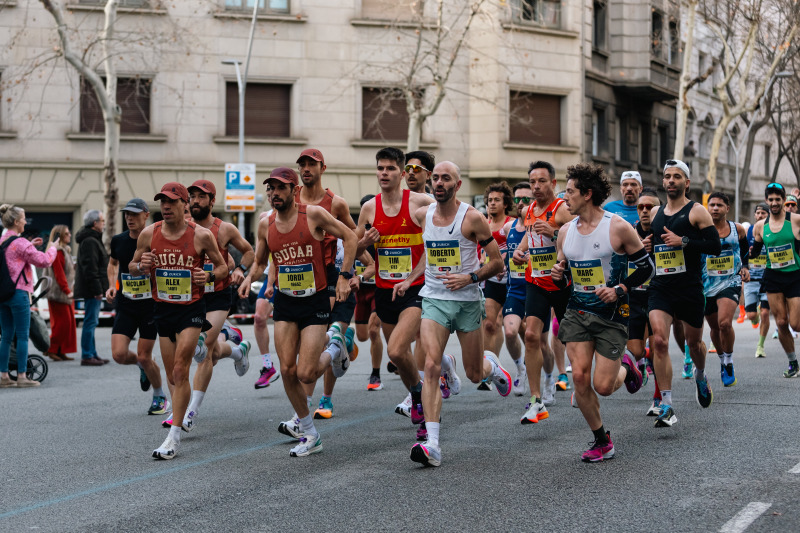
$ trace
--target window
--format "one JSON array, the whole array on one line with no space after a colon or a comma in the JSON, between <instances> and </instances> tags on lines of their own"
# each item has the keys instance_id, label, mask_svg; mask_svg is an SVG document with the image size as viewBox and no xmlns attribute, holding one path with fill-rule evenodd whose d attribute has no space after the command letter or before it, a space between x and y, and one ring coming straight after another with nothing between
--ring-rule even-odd
<instances>
[{"instance_id":1,"label":"window","mask_svg":"<svg viewBox=\"0 0 800 533\"><path fill-rule=\"evenodd\" d=\"M668 57L667 60L669 64L677 64L680 59L680 42L677 21L669 21L669 31L668 33L669 41L667 49L668 53Z\"/></svg>"},{"instance_id":2,"label":"window","mask_svg":"<svg viewBox=\"0 0 800 533\"><path fill-rule=\"evenodd\" d=\"M511 0L512 18L513 22L536 23L549 27L560 27L561 4L560 0Z\"/></svg>"},{"instance_id":3,"label":"window","mask_svg":"<svg viewBox=\"0 0 800 533\"><path fill-rule=\"evenodd\" d=\"M371 19L388 20L406 21L419 19L422 15L424 4L423 0L362 0L362 17Z\"/></svg>"},{"instance_id":4,"label":"window","mask_svg":"<svg viewBox=\"0 0 800 533\"><path fill-rule=\"evenodd\" d=\"M672 156L672 153L670 149L670 140L667 126L659 126L657 130L658 138L658 147L659 151L658 156L658 166L661 167L665 162L667 158Z\"/></svg>"},{"instance_id":5,"label":"window","mask_svg":"<svg viewBox=\"0 0 800 533\"><path fill-rule=\"evenodd\" d=\"M650 165L650 154L651 128L649 122L641 122L639 128L639 163L643 165Z\"/></svg>"},{"instance_id":6,"label":"window","mask_svg":"<svg viewBox=\"0 0 800 533\"><path fill-rule=\"evenodd\" d=\"M289 13L289 0L258 0L259 9L268 12ZM235 10L252 11L254 4L254 0L225 0L225 10Z\"/></svg>"},{"instance_id":7,"label":"window","mask_svg":"<svg viewBox=\"0 0 800 533\"><path fill-rule=\"evenodd\" d=\"M607 5L605 1L599 1L595 0L593 4L593 47L599 49L605 49L607 45L607 32L606 27L607 13L606 9Z\"/></svg>"},{"instance_id":8,"label":"window","mask_svg":"<svg viewBox=\"0 0 800 533\"><path fill-rule=\"evenodd\" d=\"M122 113L121 134L150 134L150 105L152 80L138 77L131 78L118 78L117 83L116 99ZM93 88L85 79L81 77L80 112L80 131L87 133L103 133L105 126L101 107Z\"/></svg>"},{"instance_id":9,"label":"window","mask_svg":"<svg viewBox=\"0 0 800 533\"><path fill-rule=\"evenodd\" d=\"M408 135L409 118L405 98L399 89L385 88L375 88L363 87L362 92L362 138L374 140L406 140ZM423 90L417 92L416 97L421 100L424 95Z\"/></svg>"},{"instance_id":10,"label":"window","mask_svg":"<svg viewBox=\"0 0 800 533\"><path fill-rule=\"evenodd\" d=\"M150 5L148 0L119 0L118 5L121 7L138 7ZM97 5L104 6L107 2L107 0L79 0L78 3L81 4Z\"/></svg>"},{"instance_id":11,"label":"window","mask_svg":"<svg viewBox=\"0 0 800 533\"><path fill-rule=\"evenodd\" d=\"M661 13L653 10L651 20L651 52L654 57L659 58L663 57L664 44L663 25L663 17Z\"/></svg>"},{"instance_id":12,"label":"window","mask_svg":"<svg viewBox=\"0 0 800 533\"><path fill-rule=\"evenodd\" d=\"M600 156L607 151L607 136L606 113L605 108L595 107L592 112L592 156Z\"/></svg>"},{"instance_id":13,"label":"window","mask_svg":"<svg viewBox=\"0 0 800 533\"><path fill-rule=\"evenodd\" d=\"M290 118L291 84L248 83L245 92L245 135L253 137L290 137ZM225 136L239 136L239 99L237 82L226 82L226 113Z\"/></svg>"},{"instance_id":14,"label":"window","mask_svg":"<svg viewBox=\"0 0 800 533\"><path fill-rule=\"evenodd\" d=\"M617 115L615 135L615 159L619 161L628 161L629 157L628 121L626 116L621 115Z\"/></svg>"},{"instance_id":15,"label":"window","mask_svg":"<svg viewBox=\"0 0 800 533\"><path fill-rule=\"evenodd\" d=\"M557 145L561 144L561 104L563 97L555 95L548 95L517 91L512 91L510 95L509 118L509 141L523 143Z\"/></svg>"}]
</instances>

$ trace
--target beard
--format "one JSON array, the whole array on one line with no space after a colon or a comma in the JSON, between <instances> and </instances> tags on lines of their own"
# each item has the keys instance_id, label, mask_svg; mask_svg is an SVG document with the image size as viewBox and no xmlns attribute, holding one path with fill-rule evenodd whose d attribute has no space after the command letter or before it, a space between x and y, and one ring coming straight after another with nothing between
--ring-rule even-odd
<instances>
[{"instance_id":1,"label":"beard","mask_svg":"<svg viewBox=\"0 0 800 533\"><path fill-rule=\"evenodd\" d=\"M211 206L201 207L197 205L193 205L190 209L191 216L196 220L203 220L207 218L211 211Z\"/></svg>"},{"instance_id":2,"label":"beard","mask_svg":"<svg viewBox=\"0 0 800 533\"><path fill-rule=\"evenodd\" d=\"M434 190L434 194L435 200L439 203L445 203L452 199L455 195L455 188L449 189L443 188L439 188ZM442 192L442 198L436 193Z\"/></svg>"},{"instance_id":3,"label":"beard","mask_svg":"<svg viewBox=\"0 0 800 533\"><path fill-rule=\"evenodd\" d=\"M290 206L290 202L286 202L281 199L277 199L273 198L271 204L273 208L274 209L279 212L283 212L287 210ZM277 206L274 200L278 200Z\"/></svg>"}]
</instances>

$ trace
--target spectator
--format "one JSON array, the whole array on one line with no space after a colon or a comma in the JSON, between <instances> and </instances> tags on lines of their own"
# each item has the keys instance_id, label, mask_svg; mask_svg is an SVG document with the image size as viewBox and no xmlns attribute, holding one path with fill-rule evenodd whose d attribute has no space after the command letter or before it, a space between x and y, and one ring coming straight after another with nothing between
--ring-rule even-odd
<instances>
[{"instance_id":1,"label":"spectator","mask_svg":"<svg viewBox=\"0 0 800 533\"><path fill-rule=\"evenodd\" d=\"M695 157L697 153L695 148L694 145L694 140L689 140L688 145L684 147L683 152L684 157Z\"/></svg>"},{"instance_id":2,"label":"spectator","mask_svg":"<svg viewBox=\"0 0 800 533\"><path fill-rule=\"evenodd\" d=\"M47 294L51 328L50 345L49 351L45 354L55 361L74 360L66 354L77 352L77 342L76 325L74 316L73 289L75 277L75 266L72 258L69 244L72 236L69 228L65 225L55 225L51 231L49 243L55 245L57 249L57 255L54 263L47 273L53 281Z\"/></svg>"},{"instance_id":3,"label":"spectator","mask_svg":"<svg viewBox=\"0 0 800 533\"><path fill-rule=\"evenodd\" d=\"M100 358L96 352L94 333L99 321L99 314L103 298L108 287L107 268L109 259L102 241L102 234L105 223L103 214L97 210L90 210L84 216L83 220L84 226L76 235L78 246L76 278L74 288L74 298L84 298L84 318L81 339L81 366L100 366L109 362L109 359Z\"/></svg>"},{"instance_id":4,"label":"spectator","mask_svg":"<svg viewBox=\"0 0 800 533\"><path fill-rule=\"evenodd\" d=\"M0 329L2 333L0 340L0 388L19 387L38 387L41 383L27 379L26 373L28 358L28 343L30 327L30 294L33 289L31 264L42 268L50 266L56 257L56 246L49 246L45 252L40 252L35 248L43 243L42 238L37 238L32 241L20 237L26 224L25 213L22 208L9 204L3 204L0 208L0 217L3 227L7 229L0 242L14 239L6 246L5 257L11 279L16 280L16 291L10 299L0 303ZM16 334L17 382L10 379L9 372L11 342Z\"/></svg>"}]
</instances>

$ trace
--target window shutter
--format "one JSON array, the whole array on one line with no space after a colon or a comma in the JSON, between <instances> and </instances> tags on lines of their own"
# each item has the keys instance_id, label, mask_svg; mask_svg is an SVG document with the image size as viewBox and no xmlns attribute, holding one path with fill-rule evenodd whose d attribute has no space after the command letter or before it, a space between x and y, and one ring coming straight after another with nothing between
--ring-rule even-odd
<instances>
[{"instance_id":1,"label":"window shutter","mask_svg":"<svg viewBox=\"0 0 800 533\"><path fill-rule=\"evenodd\" d=\"M561 143L561 96L553 95L545 95L525 92L513 91L510 98L510 118L509 141L532 144L544 144L557 145Z\"/></svg>"},{"instance_id":2,"label":"window shutter","mask_svg":"<svg viewBox=\"0 0 800 533\"><path fill-rule=\"evenodd\" d=\"M279 84L248 83L245 92L245 135L256 137L290 137L290 103L291 85ZM226 87L226 136L238 136L239 130L239 111L238 86L236 82L227 82Z\"/></svg>"},{"instance_id":3,"label":"window shutter","mask_svg":"<svg viewBox=\"0 0 800 533\"><path fill-rule=\"evenodd\" d=\"M397 141L407 139L409 120L405 99L398 90L392 89L370 88L362 88L362 138L376 140L388 140Z\"/></svg>"}]
</instances>

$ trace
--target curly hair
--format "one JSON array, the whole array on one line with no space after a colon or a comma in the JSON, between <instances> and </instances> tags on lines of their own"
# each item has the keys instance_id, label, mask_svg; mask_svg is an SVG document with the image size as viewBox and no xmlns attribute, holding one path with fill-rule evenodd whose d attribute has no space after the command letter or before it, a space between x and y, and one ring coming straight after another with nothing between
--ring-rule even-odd
<instances>
[{"instance_id":1,"label":"curly hair","mask_svg":"<svg viewBox=\"0 0 800 533\"><path fill-rule=\"evenodd\" d=\"M601 206L611 193L611 185L609 184L607 175L602 166L590 163L580 163L567 168L567 180L573 180L575 187L579 190L581 194L585 194L591 190L591 199L594 206Z\"/></svg>"},{"instance_id":2,"label":"curly hair","mask_svg":"<svg viewBox=\"0 0 800 533\"><path fill-rule=\"evenodd\" d=\"M513 195L511 190L505 180L498 183L492 183L485 189L484 196L484 201L487 205L490 193L494 192L497 193L502 193L503 197L504 209L505 214L508 214L513 206Z\"/></svg>"}]
</instances>

